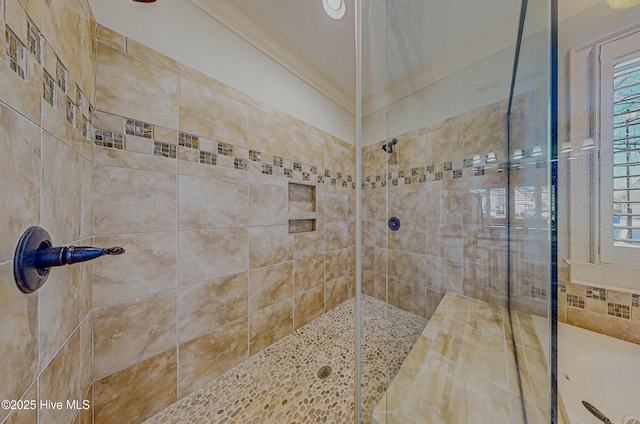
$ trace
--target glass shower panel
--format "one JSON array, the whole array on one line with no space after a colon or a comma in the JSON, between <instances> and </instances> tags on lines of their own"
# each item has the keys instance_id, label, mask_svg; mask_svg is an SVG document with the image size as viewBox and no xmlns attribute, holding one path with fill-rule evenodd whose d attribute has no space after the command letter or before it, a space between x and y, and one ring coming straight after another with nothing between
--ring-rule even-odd
<instances>
[{"instance_id":1,"label":"glass shower panel","mask_svg":"<svg viewBox=\"0 0 640 424\"><path fill-rule=\"evenodd\" d=\"M377 2L386 5L387 64L386 107L363 111L362 184L362 301L384 301L386 339L384 345L386 386L379 389L385 394L374 407L373 423L400 422L544 422L525 418L521 393L536 394L532 404L542 410L549 392L544 368L541 383L537 378L521 391L519 383L529 374L515 358L514 341L525 358L521 343L539 337L531 312L546 316L549 268L548 250L552 192L546 178L549 168L536 162L549 160L547 102L549 70L546 50L536 50L536 42L522 42L525 63L543 58L515 81L518 114L518 145L523 152L519 171L511 170L512 156L518 150L509 143L508 117L521 5L504 0L477 2L466 0L425 2L420 0L390 0ZM528 3L547 19L524 25L528 38L541 33L548 44L548 5ZM512 339L509 299L517 300L519 316ZM510 241L511 225L520 225L518 244ZM529 346L529 350L543 357L544 348ZM520 259L530 244L532 256ZM363 407L363 423L370 418ZM397 217L400 226L390 224Z\"/></svg>"},{"instance_id":2,"label":"glass shower panel","mask_svg":"<svg viewBox=\"0 0 640 424\"><path fill-rule=\"evenodd\" d=\"M508 109L508 152L509 169L507 183L509 208L508 221L508 282L506 303L509 314L511 344L506 345L514 362L511 368L520 390L520 408L524 413L524 419L529 423L551 422L552 397L551 392L551 339L553 318L551 277L556 266L552 243L556 221L555 201L556 191L551 176L556 166L551 140L552 66L551 14L552 2L548 0L525 1L519 31L519 37Z\"/></svg>"}]
</instances>

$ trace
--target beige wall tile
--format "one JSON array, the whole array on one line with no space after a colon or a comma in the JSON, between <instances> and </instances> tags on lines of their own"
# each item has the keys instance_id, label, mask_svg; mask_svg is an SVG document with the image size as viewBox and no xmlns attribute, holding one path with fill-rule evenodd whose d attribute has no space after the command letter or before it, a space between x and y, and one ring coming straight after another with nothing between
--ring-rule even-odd
<instances>
[{"instance_id":1,"label":"beige wall tile","mask_svg":"<svg viewBox=\"0 0 640 424\"><path fill-rule=\"evenodd\" d=\"M249 221L249 225L255 226L262 225L283 225L287 224L287 188L278 186L250 184Z\"/></svg>"},{"instance_id":2,"label":"beige wall tile","mask_svg":"<svg viewBox=\"0 0 640 424\"><path fill-rule=\"evenodd\" d=\"M180 77L180 130L193 134L239 146L248 147L248 131L249 107L237 101L217 93L215 88L206 87Z\"/></svg>"},{"instance_id":3,"label":"beige wall tile","mask_svg":"<svg viewBox=\"0 0 640 424\"><path fill-rule=\"evenodd\" d=\"M300 259L305 258L325 253L325 238L324 225L317 224L315 232L294 235L294 259Z\"/></svg>"},{"instance_id":4,"label":"beige wall tile","mask_svg":"<svg viewBox=\"0 0 640 424\"><path fill-rule=\"evenodd\" d=\"M426 285L427 274L426 265L426 255L415 254L406 252L400 252L398 255L398 278L403 281L422 286Z\"/></svg>"},{"instance_id":5,"label":"beige wall tile","mask_svg":"<svg viewBox=\"0 0 640 424\"><path fill-rule=\"evenodd\" d=\"M325 233L326 247L327 251L329 251L349 247L350 241L349 239L348 224L339 222L327 222L325 225Z\"/></svg>"},{"instance_id":6,"label":"beige wall tile","mask_svg":"<svg viewBox=\"0 0 640 424\"><path fill-rule=\"evenodd\" d=\"M249 228L249 250L250 268L253 269L292 260L293 258L293 236L288 234L288 230L287 226L271 226L267 227L253 227Z\"/></svg>"},{"instance_id":7,"label":"beige wall tile","mask_svg":"<svg viewBox=\"0 0 640 424\"><path fill-rule=\"evenodd\" d=\"M224 277L203 283L180 288L178 300L179 304L179 339L181 343L191 340L203 334L208 333L222 326L246 316L248 312L248 272Z\"/></svg>"},{"instance_id":8,"label":"beige wall tile","mask_svg":"<svg viewBox=\"0 0 640 424\"><path fill-rule=\"evenodd\" d=\"M80 267L69 266L57 268L51 272L44 286L38 291L39 297L39 306L38 310L39 320L39 358L40 370L43 370L74 330L79 322L80 281L81 277Z\"/></svg>"},{"instance_id":9,"label":"beige wall tile","mask_svg":"<svg viewBox=\"0 0 640 424\"><path fill-rule=\"evenodd\" d=\"M266 152L281 157L292 158L291 152L285 142L291 140L295 140L293 127L290 123L258 110L252 108L250 111L250 134L249 147L254 150L262 152Z\"/></svg>"},{"instance_id":10,"label":"beige wall tile","mask_svg":"<svg viewBox=\"0 0 640 424\"><path fill-rule=\"evenodd\" d=\"M567 323L573 325L613 337L634 343L640 344L640 322L626 320L607 315L599 314L571 307L566 307L566 315Z\"/></svg>"},{"instance_id":11,"label":"beige wall tile","mask_svg":"<svg viewBox=\"0 0 640 424\"><path fill-rule=\"evenodd\" d=\"M176 290L171 290L141 298L100 307L94 310L93 326L94 338L94 353L93 374L94 380L164 351L176 345Z\"/></svg>"},{"instance_id":12,"label":"beige wall tile","mask_svg":"<svg viewBox=\"0 0 640 424\"><path fill-rule=\"evenodd\" d=\"M114 131L122 133L126 132L125 131L124 122L124 118L120 116L96 110L94 114L94 127L100 129Z\"/></svg>"},{"instance_id":13,"label":"beige wall tile","mask_svg":"<svg viewBox=\"0 0 640 424\"><path fill-rule=\"evenodd\" d=\"M249 321L250 356L269 346L289 334L293 329L293 303L292 299L288 299L275 304L250 315Z\"/></svg>"},{"instance_id":14,"label":"beige wall tile","mask_svg":"<svg viewBox=\"0 0 640 424\"><path fill-rule=\"evenodd\" d=\"M77 152L83 152L83 144L88 143L76 129L75 127L68 122L63 114L60 112L65 109L55 109L46 102L43 102L43 113L42 128L51 134L56 138Z\"/></svg>"},{"instance_id":15,"label":"beige wall tile","mask_svg":"<svg viewBox=\"0 0 640 424\"><path fill-rule=\"evenodd\" d=\"M37 417L38 409L23 409L21 410L15 410L7 419L4 423L9 424L37 424ZM35 400L39 402L37 391L37 385L34 381L34 383L25 394L22 399L23 401L31 400ZM5 412L10 412L8 411L2 411Z\"/></svg>"},{"instance_id":16,"label":"beige wall tile","mask_svg":"<svg viewBox=\"0 0 640 424\"><path fill-rule=\"evenodd\" d=\"M103 44L99 43L97 53L96 80L96 108L106 112L137 119L148 123L160 125L171 128L178 128L178 105L177 101L178 85L178 77L172 73Z\"/></svg>"},{"instance_id":17,"label":"beige wall tile","mask_svg":"<svg viewBox=\"0 0 640 424\"><path fill-rule=\"evenodd\" d=\"M5 148L4 153L0 157L0 164L6 184L0 185L0 195L3 219L0 224L0 252L0 257L3 262L12 258L16 244L22 232L30 226L39 224L40 168L40 130L34 125L4 106L0 104L0 141Z\"/></svg>"},{"instance_id":18,"label":"beige wall tile","mask_svg":"<svg viewBox=\"0 0 640 424\"><path fill-rule=\"evenodd\" d=\"M334 251L328 252L325 257L325 277L326 281L331 281L335 279L349 274L349 249L341 249Z\"/></svg>"},{"instance_id":19,"label":"beige wall tile","mask_svg":"<svg viewBox=\"0 0 640 424\"><path fill-rule=\"evenodd\" d=\"M302 259L298 259L294 261L294 293L299 294L312 288L323 284L325 280L325 274L324 265L325 259L324 255L321 254Z\"/></svg>"},{"instance_id":20,"label":"beige wall tile","mask_svg":"<svg viewBox=\"0 0 640 424\"><path fill-rule=\"evenodd\" d=\"M80 158L81 166L81 175L80 212L80 238L87 237L93 235L93 204L92 199L93 195L92 191L93 187L93 163L85 158Z\"/></svg>"},{"instance_id":21,"label":"beige wall tile","mask_svg":"<svg viewBox=\"0 0 640 424\"><path fill-rule=\"evenodd\" d=\"M87 24L87 18L84 11L79 6L77 1L71 0L48 0L44 2L42 31L44 36L75 80L80 80L82 73L82 59L84 26Z\"/></svg>"},{"instance_id":22,"label":"beige wall tile","mask_svg":"<svg viewBox=\"0 0 640 424\"><path fill-rule=\"evenodd\" d=\"M158 66L162 68L177 74L180 74L180 68L175 60L152 49L130 38L126 38L126 50L129 54Z\"/></svg>"},{"instance_id":23,"label":"beige wall tile","mask_svg":"<svg viewBox=\"0 0 640 424\"><path fill-rule=\"evenodd\" d=\"M0 266L0 307L3 312L3 324L0 328L0 354L4 360L0 364L0 396L4 399L18 399L27 390L38 374L37 357L37 325L38 295L25 295L18 290L14 281L12 263ZM0 409L0 420L4 419L9 411Z\"/></svg>"},{"instance_id":24,"label":"beige wall tile","mask_svg":"<svg viewBox=\"0 0 640 424\"><path fill-rule=\"evenodd\" d=\"M90 388L92 381L92 369L93 347L93 337L92 315L90 314L80 323L79 334L79 389L81 396L84 396Z\"/></svg>"},{"instance_id":25,"label":"beige wall tile","mask_svg":"<svg viewBox=\"0 0 640 424\"><path fill-rule=\"evenodd\" d=\"M130 422L141 422L155 414L177 400L177 358L176 349L172 349L148 359L95 382L93 390L94 408L94 424L120 424L124 416Z\"/></svg>"},{"instance_id":26,"label":"beige wall tile","mask_svg":"<svg viewBox=\"0 0 640 424\"><path fill-rule=\"evenodd\" d=\"M221 375L237 364L248 358L248 318L244 317L188 342L180 345L180 353L178 391L178 396L182 397L197 390L213 379Z\"/></svg>"},{"instance_id":27,"label":"beige wall tile","mask_svg":"<svg viewBox=\"0 0 640 424\"><path fill-rule=\"evenodd\" d=\"M246 226L248 218L248 186L244 183L230 182L190 176L179 176L178 181L180 189L178 194L179 208L179 228L183 230L232 227Z\"/></svg>"},{"instance_id":28,"label":"beige wall tile","mask_svg":"<svg viewBox=\"0 0 640 424\"><path fill-rule=\"evenodd\" d=\"M100 43L103 43L122 51L126 51L126 38L125 36L102 25L98 25L97 30L97 38Z\"/></svg>"},{"instance_id":29,"label":"beige wall tile","mask_svg":"<svg viewBox=\"0 0 640 424\"><path fill-rule=\"evenodd\" d=\"M42 145L44 161L43 166L41 225L48 231L55 246L69 243L80 238L81 186L82 164L83 159L69 148L44 132Z\"/></svg>"},{"instance_id":30,"label":"beige wall tile","mask_svg":"<svg viewBox=\"0 0 640 424\"><path fill-rule=\"evenodd\" d=\"M125 248L125 253L120 256L99 258L94 263L94 273L93 303L94 307L133 298L177 287L177 242L175 232L159 232L155 233L128 235L123 235L95 238L96 247L112 247L117 246Z\"/></svg>"},{"instance_id":31,"label":"beige wall tile","mask_svg":"<svg viewBox=\"0 0 640 424\"><path fill-rule=\"evenodd\" d=\"M78 84L81 89L91 104L94 105L96 80L95 77L96 51L97 39L96 41L97 25L92 13L85 12L85 16L89 18L84 21L82 43L83 47L82 52L82 64L81 75L77 75Z\"/></svg>"},{"instance_id":32,"label":"beige wall tile","mask_svg":"<svg viewBox=\"0 0 640 424\"><path fill-rule=\"evenodd\" d=\"M110 234L143 232L176 229L176 175L110 167L96 166L94 170L94 226L95 234Z\"/></svg>"},{"instance_id":33,"label":"beige wall tile","mask_svg":"<svg viewBox=\"0 0 640 424\"><path fill-rule=\"evenodd\" d=\"M134 152L107 148L96 148L95 153L95 161L96 165L101 165L151 171L170 173L176 173L177 163L176 159Z\"/></svg>"},{"instance_id":34,"label":"beige wall tile","mask_svg":"<svg viewBox=\"0 0 640 424\"><path fill-rule=\"evenodd\" d=\"M239 273L248 270L248 245L247 228L230 228L226 229L217 229L193 231L179 231L179 285L186 285L210 280L217 277Z\"/></svg>"},{"instance_id":35,"label":"beige wall tile","mask_svg":"<svg viewBox=\"0 0 640 424\"><path fill-rule=\"evenodd\" d=\"M55 402L62 402L64 407L60 410L43 408L39 408L39 417L40 421L49 423L62 422L72 422L77 411L65 408L67 400L77 400L82 399L80 380L80 335L76 330L68 341L43 372L39 380L39 389L40 399Z\"/></svg>"},{"instance_id":36,"label":"beige wall tile","mask_svg":"<svg viewBox=\"0 0 640 424\"><path fill-rule=\"evenodd\" d=\"M318 286L314 288L296 295L294 298L294 329L297 329L319 317L324 313L324 286Z\"/></svg>"},{"instance_id":37,"label":"beige wall tile","mask_svg":"<svg viewBox=\"0 0 640 424\"><path fill-rule=\"evenodd\" d=\"M183 175L189 175L205 177L216 178L231 181L248 181L248 172L220 166L210 166L183 160L178 160L178 174Z\"/></svg>"},{"instance_id":38,"label":"beige wall tile","mask_svg":"<svg viewBox=\"0 0 640 424\"><path fill-rule=\"evenodd\" d=\"M293 262L286 262L280 264L257 269L251 270L249 274L249 312L252 314L260 310L293 296Z\"/></svg>"},{"instance_id":39,"label":"beige wall tile","mask_svg":"<svg viewBox=\"0 0 640 424\"><path fill-rule=\"evenodd\" d=\"M345 194L341 194L325 193L324 197L325 213L325 220L328 222L346 222L348 218L348 196Z\"/></svg>"},{"instance_id":40,"label":"beige wall tile","mask_svg":"<svg viewBox=\"0 0 640 424\"><path fill-rule=\"evenodd\" d=\"M27 14L18 0L5 0L6 24L9 27L25 46L27 45Z\"/></svg>"},{"instance_id":41,"label":"beige wall tile","mask_svg":"<svg viewBox=\"0 0 640 424\"><path fill-rule=\"evenodd\" d=\"M329 311L345 301L349 299L349 286L350 276L346 276L334 280L325 284L325 312Z\"/></svg>"}]
</instances>

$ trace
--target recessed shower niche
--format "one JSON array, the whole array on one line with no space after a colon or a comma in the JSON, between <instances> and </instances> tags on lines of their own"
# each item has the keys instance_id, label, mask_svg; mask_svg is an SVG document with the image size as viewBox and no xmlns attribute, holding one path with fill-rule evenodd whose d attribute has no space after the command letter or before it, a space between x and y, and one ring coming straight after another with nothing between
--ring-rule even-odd
<instances>
[{"instance_id":1,"label":"recessed shower niche","mask_svg":"<svg viewBox=\"0 0 640 424\"><path fill-rule=\"evenodd\" d=\"M288 186L288 200L289 216L288 225L290 234L295 233L312 232L316 230L317 209L316 204L316 186L307 184L294 183L290 182Z\"/></svg>"}]
</instances>

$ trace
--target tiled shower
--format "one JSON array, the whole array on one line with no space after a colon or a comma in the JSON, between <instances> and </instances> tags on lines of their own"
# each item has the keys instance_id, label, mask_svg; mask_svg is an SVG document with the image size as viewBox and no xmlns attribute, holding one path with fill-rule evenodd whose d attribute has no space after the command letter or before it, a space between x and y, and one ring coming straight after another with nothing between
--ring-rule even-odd
<instances>
[{"instance_id":1,"label":"tiled shower","mask_svg":"<svg viewBox=\"0 0 640 424\"><path fill-rule=\"evenodd\" d=\"M361 286L367 308L385 311L388 328L375 318L376 327L389 332L370 336L382 346L407 322L418 328L431 319L443 298L485 302L493 308L511 307L520 314L547 316L551 297L548 228L552 195L548 183L550 161L535 158L534 148L549 135L538 123L546 119L548 86L521 90L510 100L504 95L458 113L394 132L394 110L388 115L389 135L398 141L391 155L382 150L390 137L369 135L362 148L362 169L357 170L354 144L201 72L111 28L97 23L88 0L0 0L0 29L5 42L0 50L0 138L3 142L0 237L0 357L0 399L88 400L91 409L0 409L0 423L91 423L142 422L215 380L223 388L231 384L229 370L252 362L259 363L272 349L297 356L277 342L335 318L352 316L356 290L356 191L361 190ZM574 284L566 265L558 263L557 320L637 343L640 308L638 291L602 284ZM26 228L34 224L48 229L55 245L122 246L127 254L57 269L40 291L26 296L15 289L12 266L15 243ZM568 256L571 219L568 207L569 186L559 186L560 255ZM559 160L559 175L572 176L586 154L574 154L573 162ZM507 203L510 186L522 186L522 215ZM521 334L524 354L541 347L530 333ZM500 343L509 344L507 317L499 312ZM389 214L400 216L403 231L388 231ZM530 185L537 196L535 215L528 216ZM340 324L344 345L351 345L352 328ZM522 166L510 166L516 148L523 157ZM369 413L380 399L370 395L366 400ZM381 398L391 382L373 388ZM410 349L398 343L396 349L406 356ZM397 373L401 364L382 364ZM516 327L530 318L518 315ZM569 39L561 48L576 47Z\"/></svg>"}]
</instances>

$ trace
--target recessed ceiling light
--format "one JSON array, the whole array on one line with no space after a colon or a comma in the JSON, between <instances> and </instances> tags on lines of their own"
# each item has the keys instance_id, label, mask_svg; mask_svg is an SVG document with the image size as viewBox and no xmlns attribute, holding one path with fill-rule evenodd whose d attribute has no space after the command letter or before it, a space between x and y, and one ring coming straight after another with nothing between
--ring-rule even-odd
<instances>
[{"instance_id":1,"label":"recessed ceiling light","mask_svg":"<svg viewBox=\"0 0 640 424\"><path fill-rule=\"evenodd\" d=\"M325 11L331 18L336 19L340 19L344 16L345 12L345 5L344 0L323 0L323 6Z\"/></svg>"}]
</instances>

